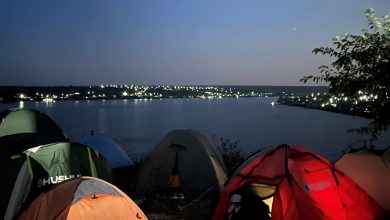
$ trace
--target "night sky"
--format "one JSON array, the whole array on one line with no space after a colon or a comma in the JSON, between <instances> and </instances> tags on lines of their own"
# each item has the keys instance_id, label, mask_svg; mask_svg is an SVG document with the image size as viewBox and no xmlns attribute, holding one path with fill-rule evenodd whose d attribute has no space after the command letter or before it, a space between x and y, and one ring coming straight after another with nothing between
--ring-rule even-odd
<instances>
[{"instance_id":1,"label":"night sky","mask_svg":"<svg viewBox=\"0 0 390 220\"><path fill-rule=\"evenodd\" d=\"M346 32L357 34L368 25L364 13L367 8L373 8L380 17L390 12L390 0L384 0L254 0L57 0L0 0L0 85L98 85L102 84L187 85L303 85L298 80L304 75L316 72L316 67L331 62L328 58L310 53L314 47L331 46L331 37Z\"/></svg>"}]
</instances>

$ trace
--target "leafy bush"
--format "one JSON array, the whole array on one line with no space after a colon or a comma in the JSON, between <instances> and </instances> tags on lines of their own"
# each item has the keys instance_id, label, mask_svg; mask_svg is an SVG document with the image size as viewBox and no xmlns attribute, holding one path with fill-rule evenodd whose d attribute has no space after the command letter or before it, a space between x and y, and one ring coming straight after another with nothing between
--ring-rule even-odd
<instances>
[{"instance_id":1,"label":"leafy bush","mask_svg":"<svg viewBox=\"0 0 390 220\"><path fill-rule=\"evenodd\" d=\"M238 141L231 142L230 139L228 139L220 138L221 144L218 148L228 172L228 176L230 177L235 171L245 160L246 155L243 153L238 144Z\"/></svg>"}]
</instances>

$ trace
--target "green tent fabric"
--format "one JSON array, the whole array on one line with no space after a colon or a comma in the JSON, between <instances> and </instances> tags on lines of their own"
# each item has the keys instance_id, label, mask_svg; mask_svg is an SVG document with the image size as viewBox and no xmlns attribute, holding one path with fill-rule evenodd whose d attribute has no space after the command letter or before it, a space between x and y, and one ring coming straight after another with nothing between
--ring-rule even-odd
<instances>
[{"instance_id":1,"label":"green tent fabric","mask_svg":"<svg viewBox=\"0 0 390 220\"><path fill-rule=\"evenodd\" d=\"M37 196L49 186L77 176L89 176L98 177L108 181L112 181L111 170L104 158L97 152L84 145L69 142L68 138L56 123L44 113L35 110L25 109L10 109L0 113L0 168L2 171L0 193L0 218L11 219L24 203L26 204Z\"/></svg>"},{"instance_id":2,"label":"green tent fabric","mask_svg":"<svg viewBox=\"0 0 390 220\"><path fill-rule=\"evenodd\" d=\"M32 147L57 142L65 142L69 140L64 133L56 123L49 117L45 114L39 111L27 109L10 109L0 113L0 161L8 158L12 155L22 152Z\"/></svg>"},{"instance_id":3,"label":"green tent fabric","mask_svg":"<svg viewBox=\"0 0 390 220\"><path fill-rule=\"evenodd\" d=\"M0 178L1 185L0 190L0 218L11 219L23 204L27 204L35 198L52 184L56 184L68 179L81 176L93 176L107 181L112 182L111 169L104 158L97 152L84 145L76 143L63 142L61 143L54 143L31 148L17 155L13 155L10 159L5 161L0 165L0 169L4 171Z\"/></svg>"},{"instance_id":4,"label":"green tent fabric","mask_svg":"<svg viewBox=\"0 0 390 220\"><path fill-rule=\"evenodd\" d=\"M178 174L182 190L189 196L197 196L212 190L221 189L227 177L224 164L215 144L206 136L197 131L191 130L176 130L171 132L159 143L155 147L140 165L136 175L134 185L136 194L144 195L156 193L160 192L166 189L169 178L172 173L176 159L178 163Z\"/></svg>"}]
</instances>

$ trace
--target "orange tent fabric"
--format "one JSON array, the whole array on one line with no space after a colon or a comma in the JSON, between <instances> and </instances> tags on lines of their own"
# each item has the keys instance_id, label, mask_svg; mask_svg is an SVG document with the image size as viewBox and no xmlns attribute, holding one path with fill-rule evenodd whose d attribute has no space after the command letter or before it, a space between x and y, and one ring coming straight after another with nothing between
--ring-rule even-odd
<instances>
[{"instance_id":1,"label":"orange tent fabric","mask_svg":"<svg viewBox=\"0 0 390 220\"><path fill-rule=\"evenodd\" d=\"M19 219L27 219L67 219L71 220L82 219L92 219L96 220L105 219L134 219L145 220L147 218L140 208L126 195L116 187L100 179L89 177L82 177L69 180L53 186L49 191L43 193L31 203L21 215Z\"/></svg>"},{"instance_id":2,"label":"orange tent fabric","mask_svg":"<svg viewBox=\"0 0 390 220\"><path fill-rule=\"evenodd\" d=\"M383 215L384 213L383 209L356 184L353 180L342 172L330 162L324 158L303 148L294 146L283 145L278 147L269 149L259 153L251 157L241 165L233 176L226 185L217 205L213 218L215 220L221 220L225 218L230 202L231 196L238 190L247 187L249 188L257 184L263 184L276 187L273 194L273 199L271 215L272 219L280 220L285 219L292 220L333 219L374 219Z\"/></svg>"},{"instance_id":3,"label":"orange tent fabric","mask_svg":"<svg viewBox=\"0 0 390 220\"><path fill-rule=\"evenodd\" d=\"M347 174L362 188L375 200L385 209L390 212L390 167L386 164L384 156L387 154L377 153L364 148L357 151L345 154L335 163L341 170Z\"/></svg>"}]
</instances>

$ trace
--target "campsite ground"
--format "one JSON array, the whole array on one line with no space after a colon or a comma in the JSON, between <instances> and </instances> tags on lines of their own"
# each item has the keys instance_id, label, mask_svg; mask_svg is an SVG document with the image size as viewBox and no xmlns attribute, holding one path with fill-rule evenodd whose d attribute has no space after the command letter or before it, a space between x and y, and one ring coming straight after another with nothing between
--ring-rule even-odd
<instances>
[{"instance_id":1,"label":"campsite ground","mask_svg":"<svg viewBox=\"0 0 390 220\"><path fill-rule=\"evenodd\" d=\"M198 200L184 199L158 198L144 198L135 201L139 206L142 209L149 219L154 220L180 220L178 219L198 220L211 219L211 200L209 199Z\"/></svg>"},{"instance_id":2,"label":"campsite ground","mask_svg":"<svg viewBox=\"0 0 390 220\"><path fill-rule=\"evenodd\" d=\"M198 220L211 219L212 212L212 208L215 203L210 195L201 197L193 198L187 197L183 199L173 199L166 195L154 194L156 195L145 197L140 197L135 195L129 187L130 185L131 179L127 173L130 172L135 172L135 168L130 171L128 170L121 170L114 173L116 178L115 185L128 195L141 209L150 220L180 220L178 219ZM140 164L136 163L136 167Z\"/></svg>"}]
</instances>

